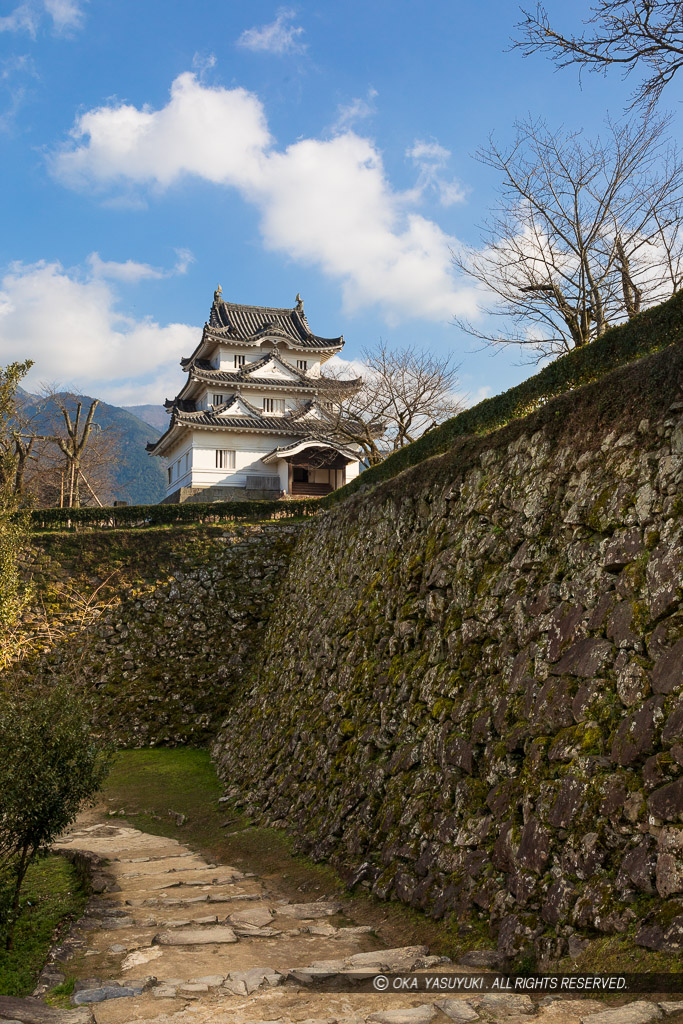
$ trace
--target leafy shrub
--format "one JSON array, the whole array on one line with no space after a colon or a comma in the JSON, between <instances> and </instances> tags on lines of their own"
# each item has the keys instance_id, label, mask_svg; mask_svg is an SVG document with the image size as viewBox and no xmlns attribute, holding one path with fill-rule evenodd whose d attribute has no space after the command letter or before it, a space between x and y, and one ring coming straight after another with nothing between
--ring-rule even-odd
<instances>
[{"instance_id":1,"label":"leafy shrub","mask_svg":"<svg viewBox=\"0 0 683 1024\"><path fill-rule=\"evenodd\" d=\"M104 780L108 769L108 757L101 744L93 739L86 705L72 687L62 683L51 687L34 687L26 690L6 689L0 692L0 865L0 937L7 949L11 948L21 889L28 867L75 818L83 802L91 798Z\"/></svg>"}]
</instances>

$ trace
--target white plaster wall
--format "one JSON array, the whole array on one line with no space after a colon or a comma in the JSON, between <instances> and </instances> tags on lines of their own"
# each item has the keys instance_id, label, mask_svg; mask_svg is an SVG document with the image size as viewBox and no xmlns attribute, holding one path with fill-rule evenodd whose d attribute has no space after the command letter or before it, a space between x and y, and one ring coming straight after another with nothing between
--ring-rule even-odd
<instances>
[{"instance_id":1,"label":"white plaster wall","mask_svg":"<svg viewBox=\"0 0 683 1024\"><path fill-rule=\"evenodd\" d=\"M246 388L242 389L242 394L246 401L257 408L262 409L264 398L279 399L285 401L285 411L298 408L300 404L311 398L310 394L297 394L293 398L290 391L285 385L282 390L261 390ZM196 401L197 408L206 409L213 407L213 395L221 394L226 402L235 392L235 386L215 384L203 391ZM279 414L270 412L265 414L270 416ZM231 411L230 415L235 415Z\"/></svg>"},{"instance_id":2,"label":"white plaster wall","mask_svg":"<svg viewBox=\"0 0 683 1024\"><path fill-rule=\"evenodd\" d=\"M245 356L245 365L260 359L270 351L274 351L283 361L296 368L297 360L305 359L308 365L305 372L310 376L318 376L320 372L321 359L320 355L310 355L305 351L298 352L288 348L282 343L277 343L267 339L256 347L242 347L218 346L210 360L214 368L233 373L235 369L234 359L235 355Z\"/></svg>"},{"instance_id":3,"label":"white plaster wall","mask_svg":"<svg viewBox=\"0 0 683 1024\"><path fill-rule=\"evenodd\" d=\"M181 487L191 486L193 456L191 438L189 436L173 449L165 459L165 466L167 482L167 493L171 493ZM169 483L168 472L172 468L172 477ZM189 456L186 463L185 455Z\"/></svg>"},{"instance_id":4,"label":"white plaster wall","mask_svg":"<svg viewBox=\"0 0 683 1024\"><path fill-rule=\"evenodd\" d=\"M289 484L289 466L287 462L281 459L277 461L275 468L273 467L274 471L278 473L280 480L280 484L281 490L288 492Z\"/></svg>"},{"instance_id":5,"label":"white plaster wall","mask_svg":"<svg viewBox=\"0 0 683 1024\"><path fill-rule=\"evenodd\" d=\"M174 481L171 489L175 490L179 486L207 487L212 486L246 486L246 476L279 476L282 489L286 489L287 483L286 463L283 472L279 465L264 465L260 459L276 447L294 442L295 437L269 435L260 433L234 433L226 431L195 431L192 440L192 461L191 482L182 483ZM216 469L215 453L217 449L235 450L235 469Z\"/></svg>"},{"instance_id":6,"label":"white plaster wall","mask_svg":"<svg viewBox=\"0 0 683 1024\"><path fill-rule=\"evenodd\" d=\"M246 486L247 476L279 476L281 490L288 491L288 464L283 460L266 465L260 459L277 447L282 447L301 439L293 436L277 436L260 433L237 433L205 430L195 431L175 447L166 459L166 468L173 467L173 478L169 484L167 474L167 493L171 493L181 487ZM215 466L217 449L235 450L235 469L219 469ZM352 463L346 466L346 481L353 479L359 474L359 463ZM327 471L312 471L312 481L327 482ZM185 455L189 456L189 465L186 469Z\"/></svg>"}]
</instances>

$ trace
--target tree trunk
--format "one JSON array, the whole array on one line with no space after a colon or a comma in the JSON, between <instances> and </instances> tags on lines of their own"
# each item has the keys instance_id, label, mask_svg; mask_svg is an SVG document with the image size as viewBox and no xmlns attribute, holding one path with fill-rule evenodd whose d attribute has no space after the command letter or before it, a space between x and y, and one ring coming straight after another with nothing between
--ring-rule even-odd
<instances>
[{"instance_id":1,"label":"tree trunk","mask_svg":"<svg viewBox=\"0 0 683 1024\"><path fill-rule=\"evenodd\" d=\"M9 951L13 948L14 935L18 914L20 895L21 889L30 860L29 855L29 846L25 845L22 850L16 872L16 882L9 914L9 918L7 934L5 942L5 949Z\"/></svg>"}]
</instances>

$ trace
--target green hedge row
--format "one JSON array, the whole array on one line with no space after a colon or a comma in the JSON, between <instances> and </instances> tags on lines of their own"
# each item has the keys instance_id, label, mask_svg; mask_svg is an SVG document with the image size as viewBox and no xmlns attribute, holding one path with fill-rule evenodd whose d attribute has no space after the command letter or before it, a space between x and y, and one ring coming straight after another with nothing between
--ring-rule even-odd
<instances>
[{"instance_id":1,"label":"green hedge row","mask_svg":"<svg viewBox=\"0 0 683 1024\"><path fill-rule=\"evenodd\" d=\"M324 507L342 500L364 485L375 485L433 456L447 451L455 439L464 435L488 433L531 413L556 396L595 381L618 367L683 341L683 292L679 292L666 302L644 312L625 324L609 329L601 338L584 348L576 349L552 362L532 377L496 397L486 399L425 434L418 440L388 457L385 461L363 472L360 476L323 499Z\"/></svg>"},{"instance_id":2,"label":"green hedge row","mask_svg":"<svg viewBox=\"0 0 683 1024\"><path fill-rule=\"evenodd\" d=\"M287 501L266 501L260 500L205 503L163 504L143 506L125 506L113 508L84 508L72 509L62 508L40 509L31 511L32 529L62 529L79 526L94 527L139 527L178 523L200 522L206 523L230 520L262 519L280 519L311 515L320 509L318 498Z\"/></svg>"}]
</instances>

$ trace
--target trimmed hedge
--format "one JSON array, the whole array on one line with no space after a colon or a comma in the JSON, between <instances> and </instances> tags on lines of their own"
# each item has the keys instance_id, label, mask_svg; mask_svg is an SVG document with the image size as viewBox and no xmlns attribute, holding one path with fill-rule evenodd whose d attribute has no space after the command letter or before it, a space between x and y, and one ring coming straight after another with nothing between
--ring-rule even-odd
<instances>
[{"instance_id":1,"label":"trimmed hedge","mask_svg":"<svg viewBox=\"0 0 683 1024\"><path fill-rule=\"evenodd\" d=\"M501 394L481 402L433 429L411 444L394 453L381 463L364 471L361 475L322 500L325 507L343 500L362 486L378 484L431 457L446 452L456 437L488 433L533 412L553 398L599 379L618 367L683 341L683 292L679 292L666 302L642 313L625 324L610 329L599 339L584 348L577 349L555 360L529 379Z\"/></svg>"},{"instance_id":2,"label":"trimmed hedge","mask_svg":"<svg viewBox=\"0 0 683 1024\"><path fill-rule=\"evenodd\" d=\"M313 498L288 501L267 501L261 500L203 503L166 504L96 508L89 507L76 509L60 508L40 509L31 511L31 522L33 529L65 529L71 527L140 527L189 522L215 522L252 519L281 519L312 515L319 510L319 499Z\"/></svg>"},{"instance_id":3,"label":"trimmed hedge","mask_svg":"<svg viewBox=\"0 0 683 1024\"><path fill-rule=\"evenodd\" d=\"M337 490L323 497L285 501L256 501L193 503L96 509L92 508L34 510L31 515L34 529L65 528L70 525L127 527L186 522L215 522L238 519L276 519L312 515L345 499L360 488L378 484L431 457L446 452L457 437L485 434L532 413L553 398L595 381L621 366L683 341L683 291L665 302L642 313L625 324L609 329L600 339L555 360L529 379L499 395L481 402L447 421Z\"/></svg>"}]
</instances>

